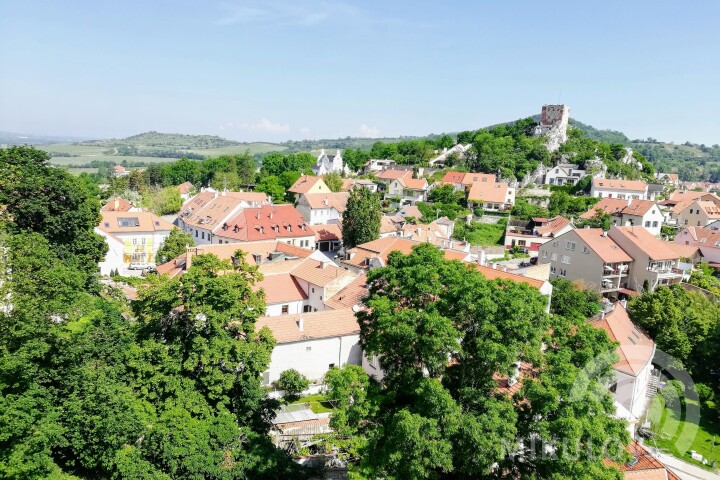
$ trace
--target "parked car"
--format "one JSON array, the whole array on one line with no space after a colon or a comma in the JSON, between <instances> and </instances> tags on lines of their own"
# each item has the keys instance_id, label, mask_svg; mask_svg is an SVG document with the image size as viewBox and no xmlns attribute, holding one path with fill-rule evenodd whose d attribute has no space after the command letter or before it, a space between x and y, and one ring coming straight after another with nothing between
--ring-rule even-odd
<instances>
[{"instance_id":1,"label":"parked car","mask_svg":"<svg viewBox=\"0 0 720 480\"><path fill-rule=\"evenodd\" d=\"M143 270L148 269L155 266L154 265L153 263L145 262L132 262L131 264L130 262L128 269L131 270Z\"/></svg>"}]
</instances>

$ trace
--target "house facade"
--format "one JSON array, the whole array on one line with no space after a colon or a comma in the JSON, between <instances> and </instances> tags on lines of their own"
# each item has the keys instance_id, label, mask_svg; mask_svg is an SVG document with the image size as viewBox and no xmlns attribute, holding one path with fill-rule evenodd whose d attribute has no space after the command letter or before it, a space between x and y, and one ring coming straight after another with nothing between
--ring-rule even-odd
<instances>
[{"instance_id":1,"label":"house facade","mask_svg":"<svg viewBox=\"0 0 720 480\"><path fill-rule=\"evenodd\" d=\"M707 194L707 201L699 198L689 202L683 202L678 204L673 208L671 216L676 220L676 225L682 227L686 226L703 227L720 219L720 199L712 194Z\"/></svg>"},{"instance_id":2,"label":"house facade","mask_svg":"<svg viewBox=\"0 0 720 480\"><path fill-rule=\"evenodd\" d=\"M535 252L539 251L540 246L574 228L569 220L561 216L557 216L551 219L541 218L534 218L529 221L510 221L507 226L504 238L504 242L505 248L509 250L517 247L528 252Z\"/></svg>"},{"instance_id":3,"label":"house facade","mask_svg":"<svg viewBox=\"0 0 720 480\"><path fill-rule=\"evenodd\" d=\"M648 200L624 199L606 197L603 198L589 210L581 215L580 218L585 219L590 219L596 216L598 209L610 215L612 220L612 224L618 226L640 226L646 229L656 236L660 235L662 226L665 218L659 206L653 201Z\"/></svg>"},{"instance_id":4,"label":"house facade","mask_svg":"<svg viewBox=\"0 0 720 480\"><path fill-rule=\"evenodd\" d=\"M468 190L468 207L472 209L479 208L489 212L498 211L503 211L511 209L515 202L515 189L504 182L495 182L483 181L481 177L481 180L472 183Z\"/></svg>"},{"instance_id":5,"label":"house facade","mask_svg":"<svg viewBox=\"0 0 720 480\"><path fill-rule=\"evenodd\" d=\"M550 185L556 185L560 186L565 185L574 185L587 174L586 170L580 169L577 165L569 163L565 164L561 163L550 169L549 168L544 178L544 183Z\"/></svg>"},{"instance_id":6,"label":"house facade","mask_svg":"<svg viewBox=\"0 0 720 480\"><path fill-rule=\"evenodd\" d=\"M349 364L362 365L362 352L359 342L359 326L352 308L337 310L331 310L274 317L260 317L255 324L256 332L267 326L277 343L272 353L269 367L263 374L263 384L268 385L278 380L282 371L294 369L315 383L320 383L329 369Z\"/></svg>"},{"instance_id":7,"label":"house facade","mask_svg":"<svg viewBox=\"0 0 720 480\"><path fill-rule=\"evenodd\" d=\"M122 274L133 262L151 263L155 262L157 252L171 232L176 227L151 212L114 212L103 211L100 224L95 228L95 232L104 237L109 248L104 260L99 263L100 273L108 276L112 270L117 270Z\"/></svg>"},{"instance_id":8,"label":"house facade","mask_svg":"<svg viewBox=\"0 0 720 480\"><path fill-rule=\"evenodd\" d=\"M258 207L250 207L241 209L237 214L223 222L220 227L214 229L211 243L215 244L232 243L242 243L269 240L278 240L301 248L310 249L315 249L315 232L306 222L301 214L293 205L285 204L278 205L265 205Z\"/></svg>"},{"instance_id":9,"label":"house facade","mask_svg":"<svg viewBox=\"0 0 720 480\"><path fill-rule=\"evenodd\" d=\"M297 209L309 225L321 225L340 222L342 215L345 211L349 196L349 192L338 192L334 193L314 193L302 194L297 203Z\"/></svg>"},{"instance_id":10,"label":"house facade","mask_svg":"<svg viewBox=\"0 0 720 480\"><path fill-rule=\"evenodd\" d=\"M343 160L339 148L334 155L326 154L324 149L322 149L316 160L316 165L311 168L316 175L325 175L331 173L337 173L343 175L349 175L351 172Z\"/></svg>"},{"instance_id":11,"label":"house facade","mask_svg":"<svg viewBox=\"0 0 720 480\"><path fill-rule=\"evenodd\" d=\"M648 184L642 181L636 181L617 179L606 179L594 178L592 181L590 195L594 197L605 198L635 199L646 200L650 200L648 193Z\"/></svg>"},{"instance_id":12,"label":"house facade","mask_svg":"<svg viewBox=\"0 0 720 480\"><path fill-rule=\"evenodd\" d=\"M423 202L427 200L427 195L429 186L426 179L415 179L410 176L404 176L391 181L388 186L384 199L395 198L400 198L400 205L414 205L418 202Z\"/></svg>"},{"instance_id":13,"label":"house facade","mask_svg":"<svg viewBox=\"0 0 720 480\"><path fill-rule=\"evenodd\" d=\"M720 264L720 229L716 228L704 227L696 227L688 226L681 230L674 238L675 243L684 245L697 247L700 251L704 261L716 264ZM720 228L720 221L716 225Z\"/></svg>"}]
</instances>

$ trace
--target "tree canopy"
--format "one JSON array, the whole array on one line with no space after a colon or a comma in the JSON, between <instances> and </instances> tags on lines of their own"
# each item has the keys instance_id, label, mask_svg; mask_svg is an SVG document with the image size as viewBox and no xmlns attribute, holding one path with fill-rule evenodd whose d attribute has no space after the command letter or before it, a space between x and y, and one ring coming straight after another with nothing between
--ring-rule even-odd
<instances>
[{"instance_id":1,"label":"tree canopy","mask_svg":"<svg viewBox=\"0 0 720 480\"><path fill-rule=\"evenodd\" d=\"M350 193L342 220L342 227L343 243L346 248L351 248L357 245L375 240L379 237L382 211L380 201L377 195L366 188L356 187Z\"/></svg>"}]
</instances>

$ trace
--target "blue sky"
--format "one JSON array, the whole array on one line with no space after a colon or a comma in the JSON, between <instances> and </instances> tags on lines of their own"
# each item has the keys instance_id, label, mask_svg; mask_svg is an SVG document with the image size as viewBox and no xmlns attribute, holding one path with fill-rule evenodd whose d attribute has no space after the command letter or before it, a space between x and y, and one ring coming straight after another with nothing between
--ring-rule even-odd
<instances>
[{"instance_id":1,"label":"blue sky","mask_svg":"<svg viewBox=\"0 0 720 480\"><path fill-rule=\"evenodd\" d=\"M386 1L250 0L66 1L0 0L0 130L25 133L117 138L146 131L215 134L242 141L361 136L419 135L476 128L537 113L544 103L569 103L573 117L600 128L619 129L634 138L652 137L677 142L720 143L720 2L618 1L587 2L567 1Z\"/></svg>"}]
</instances>

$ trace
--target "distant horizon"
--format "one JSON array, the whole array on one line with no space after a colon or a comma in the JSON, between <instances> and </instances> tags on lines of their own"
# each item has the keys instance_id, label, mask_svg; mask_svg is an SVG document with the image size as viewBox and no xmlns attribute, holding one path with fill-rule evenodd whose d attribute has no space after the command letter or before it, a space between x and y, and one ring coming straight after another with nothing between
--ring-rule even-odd
<instances>
[{"instance_id":1,"label":"distant horizon","mask_svg":"<svg viewBox=\"0 0 720 480\"><path fill-rule=\"evenodd\" d=\"M645 0L626 2L616 0L579 6L568 0L553 2L504 2L460 0L441 5L426 0L385 2L378 0L209 0L205 2L76 2L72 5L44 0L0 3L0 62L13 73L0 77L0 130L12 132L44 132L61 137L120 138L147 131L211 134L242 142L255 141L277 143L289 140L414 136L466 130L538 113L543 104L570 104L571 116L595 127L620 131L633 139L656 138L675 143L717 144L720 140L720 96L715 85L720 69L713 53L720 50L720 2L700 0L688 8Z\"/></svg>"}]
</instances>

